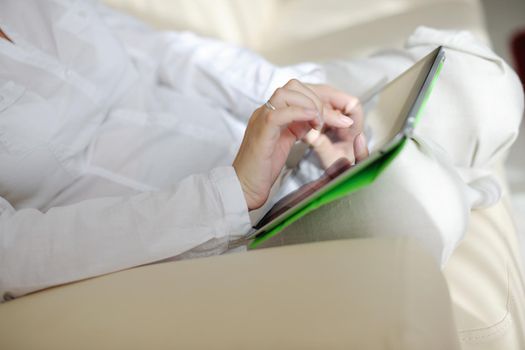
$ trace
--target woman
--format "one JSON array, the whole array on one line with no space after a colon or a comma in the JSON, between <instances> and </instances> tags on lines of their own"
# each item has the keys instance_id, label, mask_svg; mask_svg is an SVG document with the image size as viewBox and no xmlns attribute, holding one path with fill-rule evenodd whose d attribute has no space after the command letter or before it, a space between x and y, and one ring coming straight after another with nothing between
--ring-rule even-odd
<instances>
[{"instance_id":1,"label":"woman","mask_svg":"<svg viewBox=\"0 0 525 350\"><path fill-rule=\"evenodd\" d=\"M88 2L23 1L3 1L0 17L0 139L0 296L5 300L42 288L170 258L222 253L226 250L228 241L246 233L251 226L248 211L259 207L267 200L271 188L281 172L292 146L299 140L308 141L318 153L325 168L342 155L357 161L367 156L361 108L356 98L328 86L302 83L294 77L313 83L321 81L317 65L309 64L279 69L249 51L186 33L158 33L124 16ZM339 139L333 142L318 130L338 129Z\"/></svg>"},{"instance_id":2,"label":"woman","mask_svg":"<svg viewBox=\"0 0 525 350\"><path fill-rule=\"evenodd\" d=\"M367 156L361 107L356 98L323 84L328 80L354 92L363 81L370 85L393 78L439 44L447 47L447 62L417 130L420 143L411 143L389 168L397 172L389 178L388 171L371 187L357 193L358 197L317 210L296 226L298 236L316 239L320 228L337 236L340 226L350 233L417 236L443 265L464 234L470 207L490 205L499 199L498 186L488 174L515 139L523 108L523 94L514 72L499 58L465 32L450 33L421 28L408 40L408 50L332 66L308 63L287 67L276 67L249 51L189 33L157 32L127 17L91 3L50 0L2 1L0 52L0 294L4 300L47 287L157 261L223 253L229 241L245 234L251 226L249 212L265 203L295 141L301 139L313 146L324 168L342 155L357 161ZM312 178L321 171L314 162L301 163L300 177ZM334 140L320 133L321 125L337 136ZM437 150L426 145L438 145L448 157L437 157Z\"/></svg>"}]
</instances>

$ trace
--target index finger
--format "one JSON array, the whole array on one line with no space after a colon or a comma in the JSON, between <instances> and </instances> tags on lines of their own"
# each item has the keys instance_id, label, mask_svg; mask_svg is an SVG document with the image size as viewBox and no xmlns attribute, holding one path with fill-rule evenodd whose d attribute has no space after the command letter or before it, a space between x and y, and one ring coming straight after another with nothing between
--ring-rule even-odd
<instances>
[{"instance_id":1,"label":"index finger","mask_svg":"<svg viewBox=\"0 0 525 350\"><path fill-rule=\"evenodd\" d=\"M363 110L359 99L356 97L334 88L328 85L321 84L317 85L311 84L313 85L309 85L325 102L329 104L335 109L340 110L344 115L351 116L354 121L354 130L362 130L364 120Z\"/></svg>"},{"instance_id":2,"label":"index finger","mask_svg":"<svg viewBox=\"0 0 525 350\"><path fill-rule=\"evenodd\" d=\"M360 104L359 99L356 97L334 88L328 85L320 84L316 85L307 85L312 88L319 95L324 102L329 103L333 107L340 110L345 114L350 114L352 110Z\"/></svg>"}]
</instances>

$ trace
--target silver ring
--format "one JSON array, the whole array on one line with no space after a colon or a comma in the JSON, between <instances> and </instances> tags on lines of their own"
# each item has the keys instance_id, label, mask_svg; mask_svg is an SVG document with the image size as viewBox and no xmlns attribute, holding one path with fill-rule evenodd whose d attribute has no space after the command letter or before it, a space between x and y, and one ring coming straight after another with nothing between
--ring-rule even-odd
<instances>
[{"instance_id":1,"label":"silver ring","mask_svg":"<svg viewBox=\"0 0 525 350\"><path fill-rule=\"evenodd\" d=\"M271 104L269 100L263 105L266 107L266 108L272 111L275 111L276 109L276 107Z\"/></svg>"}]
</instances>

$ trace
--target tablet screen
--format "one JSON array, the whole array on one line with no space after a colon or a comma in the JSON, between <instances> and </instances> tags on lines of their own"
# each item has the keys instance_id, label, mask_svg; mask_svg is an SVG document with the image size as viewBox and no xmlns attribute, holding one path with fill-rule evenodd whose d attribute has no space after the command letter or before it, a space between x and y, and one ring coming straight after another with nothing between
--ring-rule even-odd
<instances>
[{"instance_id":1,"label":"tablet screen","mask_svg":"<svg viewBox=\"0 0 525 350\"><path fill-rule=\"evenodd\" d=\"M412 110L414 106L439 51L435 50L406 71L400 76L388 84L368 101L361 101L364 105L364 118L366 126L365 135L369 141L369 153L371 158L378 155L387 148L397 135L404 133L406 128L412 128L417 111ZM346 158L341 158L328 167L321 177L302 186L296 190L286 195L275 204L257 224L255 228L259 229L288 211L316 192L325 187L350 169L356 169L364 162L354 165Z\"/></svg>"}]
</instances>

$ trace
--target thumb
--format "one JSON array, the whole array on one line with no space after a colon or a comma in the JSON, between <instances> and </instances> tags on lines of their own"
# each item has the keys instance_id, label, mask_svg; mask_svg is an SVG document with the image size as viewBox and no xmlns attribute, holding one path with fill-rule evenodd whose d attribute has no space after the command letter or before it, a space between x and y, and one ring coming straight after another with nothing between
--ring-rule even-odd
<instances>
[{"instance_id":1,"label":"thumb","mask_svg":"<svg viewBox=\"0 0 525 350\"><path fill-rule=\"evenodd\" d=\"M304 136L303 141L312 147L317 154L320 159L322 164L325 169L335 162L340 156L332 142L326 134L322 133L318 130L312 129Z\"/></svg>"},{"instance_id":2,"label":"thumb","mask_svg":"<svg viewBox=\"0 0 525 350\"><path fill-rule=\"evenodd\" d=\"M369 154L369 150L368 150L366 138L363 133L361 133L355 138L354 143L354 151L356 160L356 164L357 163L367 158Z\"/></svg>"}]
</instances>

